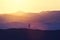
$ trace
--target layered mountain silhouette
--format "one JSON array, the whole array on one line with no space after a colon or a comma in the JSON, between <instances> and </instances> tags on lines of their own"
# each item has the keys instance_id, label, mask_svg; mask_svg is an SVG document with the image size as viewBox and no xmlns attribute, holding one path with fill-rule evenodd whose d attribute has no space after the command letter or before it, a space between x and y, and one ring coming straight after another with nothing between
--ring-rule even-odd
<instances>
[{"instance_id":1,"label":"layered mountain silhouette","mask_svg":"<svg viewBox=\"0 0 60 40\"><path fill-rule=\"evenodd\" d=\"M30 28L33 29L37 29L41 30L39 29L44 30L59 30L60 28L60 11L42 11L44 12L36 13L25 13L23 12L19 13L21 12L17 12L14 14L15 13L9 14L0 14L0 29L3 28L27 28L29 23L30 24L31 24ZM17 14L19 15L16 15Z\"/></svg>"},{"instance_id":2,"label":"layered mountain silhouette","mask_svg":"<svg viewBox=\"0 0 60 40\"><path fill-rule=\"evenodd\" d=\"M21 12L22 13L24 14L20 14L20 12L15 13L16 14L12 13L14 14L0 14L0 40L60 40L60 11L42 11L44 12L36 13L25 13Z\"/></svg>"}]
</instances>

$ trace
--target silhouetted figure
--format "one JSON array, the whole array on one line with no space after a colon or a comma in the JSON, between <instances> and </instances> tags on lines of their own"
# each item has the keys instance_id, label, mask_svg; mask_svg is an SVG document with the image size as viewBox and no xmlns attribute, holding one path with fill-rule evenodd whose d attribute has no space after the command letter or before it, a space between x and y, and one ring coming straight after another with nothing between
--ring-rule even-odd
<instances>
[{"instance_id":1,"label":"silhouetted figure","mask_svg":"<svg viewBox=\"0 0 60 40\"><path fill-rule=\"evenodd\" d=\"M28 24L28 28L30 29L30 24Z\"/></svg>"}]
</instances>

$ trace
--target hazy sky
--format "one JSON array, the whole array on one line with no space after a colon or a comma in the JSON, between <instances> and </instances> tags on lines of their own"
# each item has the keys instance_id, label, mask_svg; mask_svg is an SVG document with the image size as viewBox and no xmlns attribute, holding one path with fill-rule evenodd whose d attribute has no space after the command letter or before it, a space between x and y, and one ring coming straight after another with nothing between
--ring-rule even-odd
<instances>
[{"instance_id":1,"label":"hazy sky","mask_svg":"<svg viewBox=\"0 0 60 40\"><path fill-rule=\"evenodd\" d=\"M59 10L60 8L60 0L0 0L0 13L10 13L18 11L31 12L38 12L46 10Z\"/></svg>"}]
</instances>

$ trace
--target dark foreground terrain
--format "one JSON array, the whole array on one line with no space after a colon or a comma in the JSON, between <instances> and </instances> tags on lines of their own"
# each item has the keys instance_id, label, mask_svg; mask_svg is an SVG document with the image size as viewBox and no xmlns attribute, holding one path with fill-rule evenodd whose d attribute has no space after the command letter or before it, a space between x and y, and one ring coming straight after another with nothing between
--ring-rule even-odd
<instances>
[{"instance_id":1,"label":"dark foreground terrain","mask_svg":"<svg viewBox=\"0 0 60 40\"><path fill-rule=\"evenodd\" d=\"M50 30L48 31L49 30L42 31L44 30L38 30L26 29L0 29L0 40L60 40L60 30Z\"/></svg>"}]
</instances>

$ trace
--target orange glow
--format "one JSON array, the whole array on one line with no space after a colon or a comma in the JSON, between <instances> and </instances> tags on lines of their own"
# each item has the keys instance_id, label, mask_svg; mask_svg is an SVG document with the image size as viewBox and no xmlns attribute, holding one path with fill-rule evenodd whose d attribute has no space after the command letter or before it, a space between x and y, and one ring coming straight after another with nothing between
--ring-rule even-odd
<instances>
[{"instance_id":1,"label":"orange glow","mask_svg":"<svg viewBox=\"0 0 60 40\"><path fill-rule=\"evenodd\" d=\"M17 11L32 12L37 12L49 10L60 10L60 6L59 3L60 5L60 0L0 0L0 14L3 13L13 13Z\"/></svg>"}]
</instances>

